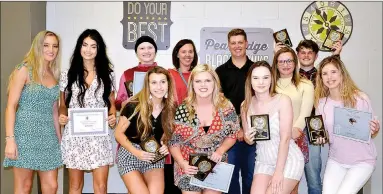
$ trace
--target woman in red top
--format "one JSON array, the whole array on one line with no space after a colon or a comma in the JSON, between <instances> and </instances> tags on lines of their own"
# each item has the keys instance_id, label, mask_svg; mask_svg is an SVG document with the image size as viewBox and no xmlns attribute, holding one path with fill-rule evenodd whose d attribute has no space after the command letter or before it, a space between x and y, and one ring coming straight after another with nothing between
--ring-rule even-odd
<instances>
[{"instance_id":1,"label":"woman in red top","mask_svg":"<svg viewBox=\"0 0 383 194\"><path fill-rule=\"evenodd\" d=\"M197 64L198 58L195 46L192 40L188 39L181 39L175 46L173 50L172 57L173 64L175 68L173 69L168 69L174 79L176 89L177 99L177 104L180 105L187 95L187 84L190 74L190 73Z\"/></svg>"},{"instance_id":2,"label":"woman in red top","mask_svg":"<svg viewBox=\"0 0 383 194\"><path fill-rule=\"evenodd\" d=\"M175 115L174 128L171 140L169 142L169 148L171 153L175 160L175 184L181 189L183 194L199 194L208 192L211 194L220 192L202 188L188 184L190 183L190 175L196 174L199 168L189 165L189 154L195 153L208 155L211 160L218 162L227 160L227 150L231 148L236 141L237 135L240 128L239 119L232 104L220 91L220 84L218 76L208 64L198 65L191 71L190 80L188 84L188 95L184 101L177 109Z\"/></svg>"}]
</instances>

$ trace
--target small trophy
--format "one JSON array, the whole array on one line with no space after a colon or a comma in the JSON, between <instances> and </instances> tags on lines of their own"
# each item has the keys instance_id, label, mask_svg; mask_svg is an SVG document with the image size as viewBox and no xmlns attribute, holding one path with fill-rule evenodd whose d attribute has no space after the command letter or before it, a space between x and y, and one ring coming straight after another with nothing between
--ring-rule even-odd
<instances>
[{"instance_id":1,"label":"small trophy","mask_svg":"<svg viewBox=\"0 0 383 194\"><path fill-rule=\"evenodd\" d=\"M141 148L145 151L148 152L153 153L155 154L155 158L150 162L153 164L159 161L165 157L167 155L162 155L159 151L160 145L156 140L154 137L155 136L151 136L144 141L140 143Z\"/></svg>"},{"instance_id":2,"label":"small trophy","mask_svg":"<svg viewBox=\"0 0 383 194\"><path fill-rule=\"evenodd\" d=\"M305 118L308 132L309 141L311 144L315 144L316 140L320 137L324 138L327 143L328 141L328 135L326 129L325 131L322 115L317 115L315 116L307 117Z\"/></svg>"},{"instance_id":3,"label":"small trophy","mask_svg":"<svg viewBox=\"0 0 383 194\"><path fill-rule=\"evenodd\" d=\"M255 136L255 141L268 140L270 140L270 133L269 122L269 118L268 114L263 114L265 115L252 115L250 116L251 124L251 128L256 131Z\"/></svg>"},{"instance_id":4,"label":"small trophy","mask_svg":"<svg viewBox=\"0 0 383 194\"><path fill-rule=\"evenodd\" d=\"M195 166L196 163L201 156L207 157L207 154L199 153L193 153L189 155L189 165L194 166Z\"/></svg>"},{"instance_id":5,"label":"small trophy","mask_svg":"<svg viewBox=\"0 0 383 194\"><path fill-rule=\"evenodd\" d=\"M332 47L334 43L338 41L343 39L344 34L341 32L333 30L330 30L330 31L327 36L323 43L323 47L324 47L328 49L332 50Z\"/></svg>"},{"instance_id":6,"label":"small trophy","mask_svg":"<svg viewBox=\"0 0 383 194\"><path fill-rule=\"evenodd\" d=\"M206 156L200 156L198 160L197 161L194 166L196 166L198 167L198 171L197 174L194 175L194 177L201 181L204 181L207 176L211 173L213 169L216 164L217 163L211 160Z\"/></svg>"},{"instance_id":7,"label":"small trophy","mask_svg":"<svg viewBox=\"0 0 383 194\"><path fill-rule=\"evenodd\" d=\"M285 45L291 47L293 46L290 38L288 33L286 29L284 29L279 31L278 31L274 33L273 34L274 38L276 43L281 42Z\"/></svg>"}]
</instances>

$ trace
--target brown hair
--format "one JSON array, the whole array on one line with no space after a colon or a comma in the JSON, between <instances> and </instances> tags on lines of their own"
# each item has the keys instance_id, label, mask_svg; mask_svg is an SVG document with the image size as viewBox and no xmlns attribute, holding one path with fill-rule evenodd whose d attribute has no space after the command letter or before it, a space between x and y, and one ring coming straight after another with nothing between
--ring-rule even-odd
<instances>
[{"instance_id":1,"label":"brown hair","mask_svg":"<svg viewBox=\"0 0 383 194\"><path fill-rule=\"evenodd\" d=\"M248 111L249 107L251 103L252 96L256 95L252 87L251 82L252 77L252 73L255 68L262 67L266 67L270 72L271 78L270 76L271 82L271 86L270 84L269 92L270 96L274 96L276 93L276 83L274 77L276 76L274 75L271 67L267 61L257 61L249 68L246 79L245 84L245 99L241 108L241 114L245 113L245 115Z\"/></svg>"},{"instance_id":2,"label":"brown hair","mask_svg":"<svg viewBox=\"0 0 383 194\"><path fill-rule=\"evenodd\" d=\"M230 39L232 36L236 36L240 35L244 36L244 40L247 41L247 36L246 32L242 29L236 28L237 29L232 29L228 34L228 41L230 41Z\"/></svg>"},{"instance_id":3,"label":"brown hair","mask_svg":"<svg viewBox=\"0 0 383 194\"><path fill-rule=\"evenodd\" d=\"M297 88L301 80L300 73L299 75L298 60L297 56L294 51L294 50L289 47L283 47L276 52L273 59L272 71L274 76L274 83L277 83L278 79L281 77L278 68L278 57L283 53L290 53L293 57L294 66L294 70L292 80L292 82Z\"/></svg>"},{"instance_id":4,"label":"brown hair","mask_svg":"<svg viewBox=\"0 0 383 194\"><path fill-rule=\"evenodd\" d=\"M130 120L135 114L139 113L137 120L137 125L138 135L141 140L145 140L152 132L152 124L150 118L152 114L153 108L153 104L149 98L150 94L149 85L149 77L152 73L161 74L165 74L168 84L168 89L167 98L163 98L162 102L163 104L163 110L161 114L161 122L164 133L163 140L165 144L170 138L172 134L174 114L175 112L176 106L175 102L173 80L170 75L169 71L159 66L155 66L146 73L144 80L144 84L142 90L131 98L131 102L137 102L137 105L131 117L127 120Z\"/></svg>"},{"instance_id":5,"label":"brown hair","mask_svg":"<svg viewBox=\"0 0 383 194\"><path fill-rule=\"evenodd\" d=\"M198 61L198 57L197 53L196 48L193 41L189 39L183 39L179 41L175 46L172 53L172 60L174 67L178 70L180 68L180 64L178 56L177 56L180 49L182 47L187 44L191 44L193 48L194 55L192 63L191 63L189 71L190 71L197 65Z\"/></svg>"}]
</instances>

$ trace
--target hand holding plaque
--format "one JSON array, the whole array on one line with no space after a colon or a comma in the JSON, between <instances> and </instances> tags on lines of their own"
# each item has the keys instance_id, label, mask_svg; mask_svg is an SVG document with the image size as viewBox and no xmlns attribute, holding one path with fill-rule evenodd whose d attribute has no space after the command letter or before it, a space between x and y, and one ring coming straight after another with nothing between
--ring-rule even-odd
<instances>
[{"instance_id":1,"label":"hand holding plaque","mask_svg":"<svg viewBox=\"0 0 383 194\"><path fill-rule=\"evenodd\" d=\"M195 166L196 163L201 156L208 157L208 156L207 154L199 153L193 153L189 155L189 165L194 166Z\"/></svg>"},{"instance_id":2,"label":"hand holding plaque","mask_svg":"<svg viewBox=\"0 0 383 194\"><path fill-rule=\"evenodd\" d=\"M141 142L140 145L142 149L143 150L150 153L154 153L155 154L155 158L151 161L152 164L157 162L164 158L166 155L161 154L159 151L159 150L161 146L156 140L154 137L155 136L150 136L150 137L146 139L147 140Z\"/></svg>"},{"instance_id":3,"label":"hand holding plaque","mask_svg":"<svg viewBox=\"0 0 383 194\"><path fill-rule=\"evenodd\" d=\"M333 44L334 44L338 41L341 41L343 38L344 34L341 32L333 30L330 30L330 31L325 39L323 43L323 47L327 48L331 50L332 50Z\"/></svg>"},{"instance_id":4,"label":"hand holding plaque","mask_svg":"<svg viewBox=\"0 0 383 194\"><path fill-rule=\"evenodd\" d=\"M328 141L328 135L326 129L324 128L324 124L323 120L322 115L317 115L315 116L307 117L305 118L306 122L309 140L310 143L312 144L316 144L318 138L324 138L326 144Z\"/></svg>"},{"instance_id":5,"label":"hand holding plaque","mask_svg":"<svg viewBox=\"0 0 383 194\"><path fill-rule=\"evenodd\" d=\"M198 171L197 174L194 175L194 179L195 178L201 181L204 181L207 176L211 173L213 169L216 164L217 163L211 160L206 156L203 155L202 157L201 155L197 161L194 166L196 166L198 167Z\"/></svg>"},{"instance_id":6,"label":"hand holding plaque","mask_svg":"<svg viewBox=\"0 0 383 194\"><path fill-rule=\"evenodd\" d=\"M278 31L274 33L273 34L274 38L276 43L280 42L285 45L291 47L293 46L290 38L288 33L286 29L284 29L279 31Z\"/></svg>"},{"instance_id":7,"label":"hand holding plaque","mask_svg":"<svg viewBox=\"0 0 383 194\"><path fill-rule=\"evenodd\" d=\"M268 114L263 114L265 115L251 115L250 117L251 123L250 121L251 129L254 130L255 130L255 136L254 140L257 141L266 140L270 140L270 136L269 119Z\"/></svg>"}]
</instances>

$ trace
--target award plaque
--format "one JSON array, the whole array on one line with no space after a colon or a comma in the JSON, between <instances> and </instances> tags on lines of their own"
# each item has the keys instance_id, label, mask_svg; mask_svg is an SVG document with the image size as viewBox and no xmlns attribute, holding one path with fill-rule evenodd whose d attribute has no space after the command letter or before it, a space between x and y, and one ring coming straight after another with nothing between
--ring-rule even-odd
<instances>
[{"instance_id":1,"label":"award plaque","mask_svg":"<svg viewBox=\"0 0 383 194\"><path fill-rule=\"evenodd\" d=\"M331 50L334 43L338 41L341 41L343 38L344 34L341 32L333 30L330 30L330 31L325 39L323 43L323 47Z\"/></svg>"},{"instance_id":2,"label":"award plaque","mask_svg":"<svg viewBox=\"0 0 383 194\"><path fill-rule=\"evenodd\" d=\"M307 117L305 118L306 122L309 141L311 144L315 144L316 141L318 137L320 137L324 138L326 143L328 142L328 136L327 132L324 127L324 123L323 120L322 115L317 115L315 116Z\"/></svg>"},{"instance_id":3,"label":"award plaque","mask_svg":"<svg viewBox=\"0 0 383 194\"><path fill-rule=\"evenodd\" d=\"M278 31L274 33L273 34L274 38L276 43L280 42L285 45L291 47L293 46L290 38L288 33L286 29L284 29L279 31Z\"/></svg>"},{"instance_id":4,"label":"award plaque","mask_svg":"<svg viewBox=\"0 0 383 194\"><path fill-rule=\"evenodd\" d=\"M189 155L189 165L194 166L195 166L195 165L199 158L200 157L202 156L207 157L207 154L197 153L193 153Z\"/></svg>"},{"instance_id":5,"label":"award plaque","mask_svg":"<svg viewBox=\"0 0 383 194\"><path fill-rule=\"evenodd\" d=\"M255 136L255 141L268 140L270 140L270 133L269 122L269 118L268 114L265 114L261 115L251 115L250 118L250 123L251 129L256 131Z\"/></svg>"},{"instance_id":6,"label":"award plaque","mask_svg":"<svg viewBox=\"0 0 383 194\"><path fill-rule=\"evenodd\" d=\"M153 136L151 136L144 141L140 143L141 148L145 151L150 153L154 153L155 154L155 158L151 161L151 163L155 163L159 161L165 157L167 155L162 155L159 151L160 145Z\"/></svg>"},{"instance_id":7,"label":"award plaque","mask_svg":"<svg viewBox=\"0 0 383 194\"><path fill-rule=\"evenodd\" d=\"M211 173L213 169L216 164L217 163L211 160L206 156L200 156L198 160L197 161L194 166L198 167L198 171L197 174L194 175L195 178L201 181L204 181L207 176Z\"/></svg>"}]
</instances>

